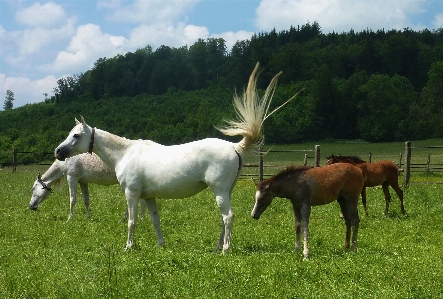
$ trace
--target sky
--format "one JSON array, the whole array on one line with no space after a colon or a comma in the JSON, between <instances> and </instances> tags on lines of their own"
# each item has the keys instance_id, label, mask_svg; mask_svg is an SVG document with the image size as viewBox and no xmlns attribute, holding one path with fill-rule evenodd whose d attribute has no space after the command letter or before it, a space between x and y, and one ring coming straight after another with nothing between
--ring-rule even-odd
<instances>
[{"instance_id":1,"label":"sky","mask_svg":"<svg viewBox=\"0 0 443 299\"><path fill-rule=\"evenodd\" d=\"M443 0L107 0L58 0L48 1L12 0L0 0L0 92L3 96L0 102L0 109L2 111L7 89L14 93L14 108L30 103L43 102L45 93L52 97L58 79L83 73L90 69L99 58L110 58L116 55L134 51L149 45L155 50L162 45L173 47L191 46L200 38L224 38L229 51L236 41L250 39L254 33L285 30L292 26L302 25L317 21L323 33L356 31L386 29L384 30L409 28L413 30L436 29L443 27Z\"/></svg>"}]
</instances>

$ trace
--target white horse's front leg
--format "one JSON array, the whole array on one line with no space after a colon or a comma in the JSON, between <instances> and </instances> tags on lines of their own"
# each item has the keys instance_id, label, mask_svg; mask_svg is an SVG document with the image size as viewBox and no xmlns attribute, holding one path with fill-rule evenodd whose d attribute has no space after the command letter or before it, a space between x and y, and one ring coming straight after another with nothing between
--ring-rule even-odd
<instances>
[{"instance_id":1,"label":"white horse's front leg","mask_svg":"<svg viewBox=\"0 0 443 299\"><path fill-rule=\"evenodd\" d=\"M128 237L126 246L125 250L127 250L135 246L134 235L135 230L136 226L138 207L139 198L139 194L135 195L131 192L127 190L125 192L127 201L128 209Z\"/></svg>"},{"instance_id":2,"label":"white horse's front leg","mask_svg":"<svg viewBox=\"0 0 443 299\"><path fill-rule=\"evenodd\" d=\"M69 221L74 215L74 209L76 202L77 183L77 180L76 180L70 176L67 176L68 186L69 184L70 202L70 213L67 221Z\"/></svg>"},{"instance_id":3,"label":"white horse's front leg","mask_svg":"<svg viewBox=\"0 0 443 299\"><path fill-rule=\"evenodd\" d=\"M218 245L216 250L222 249L222 254L228 251L230 247L231 238L233 221L234 221L234 214L231 208L230 203L230 196L228 195L223 196L221 195L216 196L216 201L221 211L222 217L222 228Z\"/></svg>"},{"instance_id":4,"label":"white horse's front leg","mask_svg":"<svg viewBox=\"0 0 443 299\"><path fill-rule=\"evenodd\" d=\"M145 200L141 200L141 208L144 206L148 208L150 215L152 223L156 231L159 246L163 246L165 242L162 234L159 215L156 200L154 197L153 199Z\"/></svg>"},{"instance_id":5,"label":"white horse's front leg","mask_svg":"<svg viewBox=\"0 0 443 299\"><path fill-rule=\"evenodd\" d=\"M86 215L88 219L89 218L91 217L91 213L89 207L90 203L89 194L88 184L84 183L79 183L80 185L83 198L86 211Z\"/></svg>"}]
</instances>

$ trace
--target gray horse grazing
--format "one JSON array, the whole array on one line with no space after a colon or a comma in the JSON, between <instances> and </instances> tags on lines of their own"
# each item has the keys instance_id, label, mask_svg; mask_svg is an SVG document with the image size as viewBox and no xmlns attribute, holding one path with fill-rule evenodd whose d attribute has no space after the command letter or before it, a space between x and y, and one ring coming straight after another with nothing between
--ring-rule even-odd
<instances>
[{"instance_id":1,"label":"gray horse grazing","mask_svg":"<svg viewBox=\"0 0 443 299\"><path fill-rule=\"evenodd\" d=\"M70 198L70 212L68 222L74 215L74 209L76 202L76 198L77 184L81 185L80 186L86 210L86 214L88 218L91 216L89 205L90 201L88 184L90 183L107 186L118 184L115 172L108 167L96 154L82 154L69 158L64 161L56 160L43 175L38 174L37 180L34 183L32 189L33 192L29 204L29 208L33 210L37 209L40 203L47 199L52 192L51 186L59 183L65 175L69 184ZM141 216L144 217L146 208L146 202L141 200ZM127 209L121 220L126 218L128 213Z\"/></svg>"}]
</instances>

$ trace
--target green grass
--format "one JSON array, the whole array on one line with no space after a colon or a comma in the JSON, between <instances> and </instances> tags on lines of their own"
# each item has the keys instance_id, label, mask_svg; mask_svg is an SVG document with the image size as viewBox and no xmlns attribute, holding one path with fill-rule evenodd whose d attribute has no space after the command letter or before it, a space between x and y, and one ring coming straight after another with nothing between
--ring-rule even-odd
<instances>
[{"instance_id":1,"label":"green grass","mask_svg":"<svg viewBox=\"0 0 443 299\"><path fill-rule=\"evenodd\" d=\"M159 209L167 247L158 249L155 233L149 219L139 221L136 232L137 248L128 252L124 251L127 234L127 224L118 222L126 206L123 194L118 186L105 187L90 185L92 219L86 220L82 200L79 194L74 220L66 222L69 211L68 188L66 182L35 211L26 209L37 172L42 172L48 167L40 166L21 167L13 174L10 169L0 170L0 298L443 298L443 228L441 222L443 211L443 184L413 184L404 190L407 216L401 215L398 199L394 193L388 217L383 215L384 201L381 188L369 188L367 192L369 216L365 218L361 204L359 208L361 219L358 241L358 250L354 252L343 250L345 226L339 216L339 207L336 203L313 208L310 224L310 260L303 261L302 252L294 252L294 235L292 210L289 201L277 198L257 222L250 217L255 189L251 181L243 180L238 183L233 194L232 204L235 214L232 250L225 255L213 254L221 228L220 214L212 194L207 190L191 198L180 200L159 200ZM412 174L424 181L429 174Z\"/></svg>"}]
</instances>

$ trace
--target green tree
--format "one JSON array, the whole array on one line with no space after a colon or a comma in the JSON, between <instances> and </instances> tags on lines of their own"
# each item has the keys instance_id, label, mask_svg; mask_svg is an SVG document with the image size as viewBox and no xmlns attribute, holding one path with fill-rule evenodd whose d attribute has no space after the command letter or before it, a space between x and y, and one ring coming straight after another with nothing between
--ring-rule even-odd
<instances>
[{"instance_id":1,"label":"green tree","mask_svg":"<svg viewBox=\"0 0 443 299\"><path fill-rule=\"evenodd\" d=\"M443 135L443 125L442 121L443 115L443 61L438 61L433 63L428 73L428 81L425 87L423 88L421 96L421 105L413 107L414 109L411 116L416 124L415 131L417 136L423 138L430 138L428 137L441 138Z\"/></svg>"},{"instance_id":2,"label":"green tree","mask_svg":"<svg viewBox=\"0 0 443 299\"><path fill-rule=\"evenodd\" d=\"M362 85L360 88L362 99L358 105L359 118L358 119L358 126L361 137L366 140L374 142L380 142L396 140L407 137L407 121L409 113L409 107L415 103L417 98L413 87L409 80L405 77L396 75L392 77L385 75L372 75L366 84Z\"/></svg>"},{"instance_id":3,"label":"green tree","mask_svg":"<svg viewBox=\"0 0 443 299\"><path fill-rule=\"evenodd\" d=\"M15 100L14 98L14 94L11 90L7 90L6 93L4 104L4 110L9 110L13 108L13 101Z\"/></svg>"}]
</instances>

